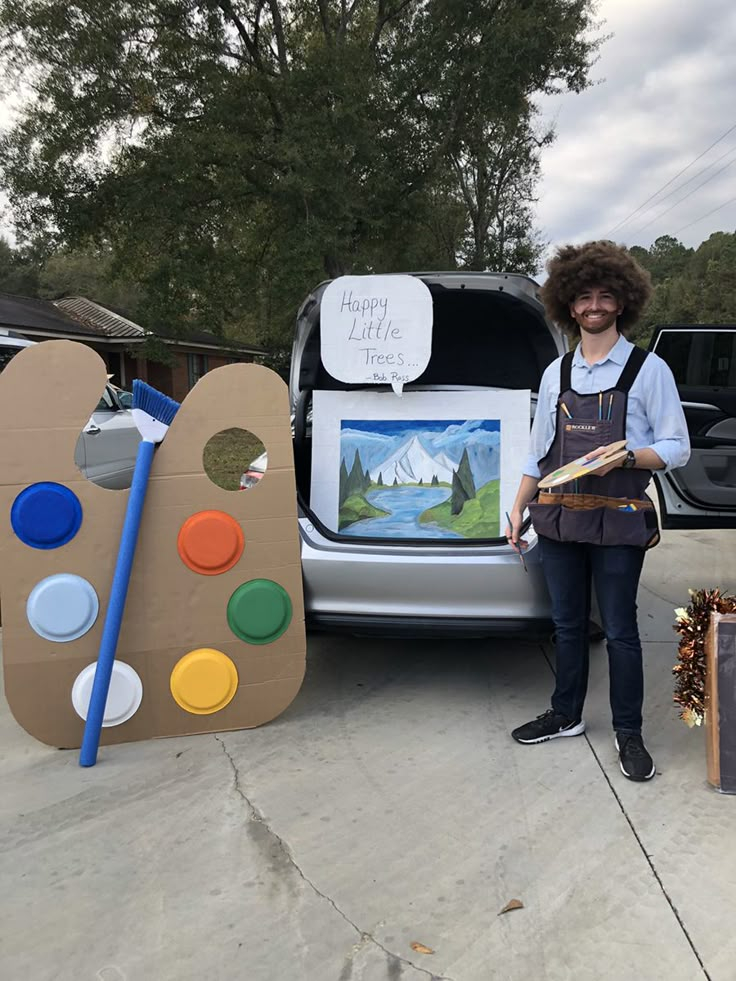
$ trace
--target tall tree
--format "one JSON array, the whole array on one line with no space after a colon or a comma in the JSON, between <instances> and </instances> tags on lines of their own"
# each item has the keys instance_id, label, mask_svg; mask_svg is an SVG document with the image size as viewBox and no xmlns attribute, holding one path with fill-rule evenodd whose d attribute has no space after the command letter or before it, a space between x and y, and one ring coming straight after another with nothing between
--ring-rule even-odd
<instances>
[{"instance_id":1,"label":"tall tree","mask_svg":"<svg viewBox=\"0 0 736 981\"><path fill-rule=\"evenodd\" d=\"M62 243L78 244L90 237L111 241L124 268L144 286L148 321L215 330L252 329L265 338L284 330L306 290L324 277L385 267L403 268L418 255L437 262L448 249L430 234L432 193L452 153L459 160L469 137L486 118L524 119L535 94L559 88L582 90L598 42L592 37L594 0L261 0L125 0L6 0L0 7L0 44L6 68L32 87L33 96L0 147L3 179L22 227L53 227ZM433 202L451 210L458 198L444 193Z\"/></svg>"},{"instance_id":2,"label":"tall tree","mask_svg":"<svg viewBox=\"0 0 736 981\"><path fill-rule=\"evenodd\" d=\"M533 231L530 208L539 174L539 156L542 148L552 142L553 132L550 128L538 135L534 132L532 108L521 117L481 117L458 139L456 149L451 155L452 167L466 207L468 219L466 240L463 252L463 265L472 270L510 270L532 273L536 271L544 247Z\"/></svg>"},{"instance_id":3,"label":"tall tree","mask_svg":"<svg viewBox=\"0 0 736 981\"><path fill-rule=\"evenodd\" d=\"M19 250L12 248L6 238L0 236L0 291L12 294L34 297L38 296L39 280L39 264L33 257Z\"/></svg>"}]
</instances>

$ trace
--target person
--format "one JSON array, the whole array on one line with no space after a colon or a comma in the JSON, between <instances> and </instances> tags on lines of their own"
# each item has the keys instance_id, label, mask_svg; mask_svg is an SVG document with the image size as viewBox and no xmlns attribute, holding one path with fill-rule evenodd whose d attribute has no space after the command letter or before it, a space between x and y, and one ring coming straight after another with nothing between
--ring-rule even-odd
<instances>
[{"instance_id":1,"label":"person","mask_svg":"<svg viewBox=\"0 0 736 981\"><path fill-rule=\"evenodd\" d=\"M550 595L556 642L556 681L549 710L511 732L514 739L527 745L582 734L586 728L582 716L588 681L591 583L595 588L608 650L612 721L621 770L628 779L643 781L655 776L655 766L642 738L643 672L642 651L637 622L637 591L646 548L659 541L656 513L645 492L653 471L665 471L685 465L690 455L688 431L673 375L664 360L635 346L627 338L652 294L650 277L623 248L605 240L560 247L549 263L541 295L548 316L579 343L574 350L550 364L542 377L531 435L530 453L505 533L516 550L529 546L520 536L524 512L528 505L539 546L542 567ZM539 491L540 479L581 456L589 460L604 455L609 444L626 439L625 456L552 491Z\"/></svg>"}]
</instances>

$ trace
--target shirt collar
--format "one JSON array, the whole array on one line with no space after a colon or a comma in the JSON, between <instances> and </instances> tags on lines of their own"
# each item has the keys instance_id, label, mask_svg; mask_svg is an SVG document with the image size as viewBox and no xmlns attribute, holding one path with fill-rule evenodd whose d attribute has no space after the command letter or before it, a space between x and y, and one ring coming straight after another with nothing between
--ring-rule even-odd
<instances>
[{"instance_id":1,"label":"shirt collar","mask_svg":"<svg viewBox=\"0 0 736 981\"><path fill-rule=\"evenodd\" d=\"M622 335L620 335L617 341L605 357L594 364L600 365L604 364L609 360L622 366L625 364L632 348L633 344ZM590 367L583 357L580 342L575 350L573 361L573 367Z\"/></svg>"}]
</instances>

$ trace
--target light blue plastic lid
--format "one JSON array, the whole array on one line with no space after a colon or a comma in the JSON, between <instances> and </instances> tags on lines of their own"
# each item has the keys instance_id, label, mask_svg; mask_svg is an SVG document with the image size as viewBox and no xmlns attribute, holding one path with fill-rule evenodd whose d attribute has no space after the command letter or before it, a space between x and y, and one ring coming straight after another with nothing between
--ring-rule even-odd
<instances>
[{"instance_id":1,"label":"light blue plastic lid","mask_svg":"<svg viewBox=\"0 0 736 981\"><path fill-rule=\"evenodd\" d=\"M93 587L88 581L77 575L62 573L45 578L34 587L27 600L27 618L34 631L46 640L57 642L67 642L75 640L84 635L95 623L99 610L99 600Z\"/></svg>"}]
</instances>

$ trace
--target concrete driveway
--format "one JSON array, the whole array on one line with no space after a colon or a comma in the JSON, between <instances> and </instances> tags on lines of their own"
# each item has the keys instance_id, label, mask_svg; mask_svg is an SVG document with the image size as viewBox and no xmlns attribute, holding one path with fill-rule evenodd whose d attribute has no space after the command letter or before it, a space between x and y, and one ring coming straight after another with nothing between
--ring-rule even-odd
<instances>
[{"instance_id":1,"label":"concrete driveway","mask_svg":"<svg viewBox=\"0 0 736 981\"><path fill-rule=\"evenodd\" d=\"M660 771L649 785L631 784L619 772L609 724L605 649L594 650L586 736L532 747L515 745L507 730L546 708L552 683L553 651L529 642L391 643L317 635L310 638L307 680L295 703L279 720L259 730L127 745L104 750L97 768L80 770L76 753L50 750L24 733L0 704L0 905L0 977L9 981L414 981L431 978L458 981L650 981L732 981L736 976L736 798L719 795L706 785L703 731L686 729L671 703L677 636L672 632L673 607L687 604L687 586L736 587L736 533L672 533L647 559L640 606L647 667L647 741ZM497 915L512 898L524 908ZM413 950L416 941L435 953Z\"/></svg>"}]
</instances>

